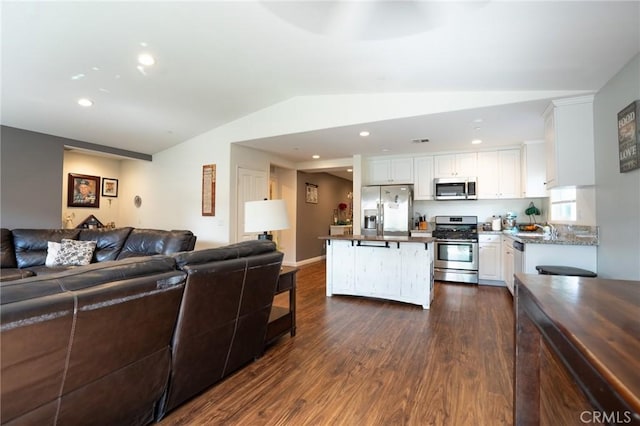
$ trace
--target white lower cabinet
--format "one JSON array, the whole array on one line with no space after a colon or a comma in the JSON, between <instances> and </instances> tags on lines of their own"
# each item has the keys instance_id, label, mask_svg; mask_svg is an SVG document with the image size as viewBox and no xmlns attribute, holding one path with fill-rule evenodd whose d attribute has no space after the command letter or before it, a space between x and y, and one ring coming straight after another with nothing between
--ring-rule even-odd
<instances>
[{"instance_id":1,"label":"white lower cabinet","mask_svg":"<svg viewBox=\"0 0 640 426\"><path fill-rule=\"evenodd\" d=\"M479 280L500 281L502 280L502 260L501 235L495 234L489 234L487 235L479 234Z\"/></svg>"},{"instance_id":2,"label":"white lower cabinet","mask_svg":"<svg viewBox=\"0 0 640 426\"><path fill-rule=\"evenodd\" d=\"M351 241L345 240L329 240L327 246L326 267L327 295L330 296L330 291L337 293L347 294L353 292L355 287L355 271L353 267L343 267L342 264L350 265L354 265L355 261L355 249Z\"/></svg>"},{"instance_id":3,"label":"white lower cabinet","mask_svg":"<svg viewBox=\"0 0 640 426\"><path fill-rule=\"evenodd\" d=\"M502 268L503 278L508 289L513 296L514 290L514 249L512 244L513 240L507 237L502 237Z\"/></svg>"},{"instance_id":4,"label":"white lower cabinet","mask_svg":"<svg viewBox=\"0 0 640 426\"><path fill-rule=\"evenodd\" d=\"M425 309L429 308L433 295L433 243L415 242L393 242L346 240L329 240L327 247L327 284L326 295L342 294L374 297L421 305Z\"/></svg>"},{"instance_id":5,"label":"white lower cabinet","mask_svg":"<svg viewBox=\"0 0 640 426\"><path fill-rule=\"evenodd\" d=\"M400 274L401 280L401 295L409 300L413 300L424 306L429 306L433 296L433 287L434 283L432 271L433 269L433 244L431 244L429 250L425 250L425 243L400 244L401 269ZM425 285L428 285L428 291L425 291Z\"/></svg>"},{"instance_id":6,"label":"white lower cabinet","mask_svg":"<svg viewBox=\"0 0 640 426\"><path fill-rule=\"evenodd\" d=\"M367 246L356 246L355 253L355 268L356 272L355 285L355 290L358 294L385 297L396 294L400 294L401 289L400 270L401 272L400 250L392 246L379 242L366 242Z\"/></svg>"}]
</instances>

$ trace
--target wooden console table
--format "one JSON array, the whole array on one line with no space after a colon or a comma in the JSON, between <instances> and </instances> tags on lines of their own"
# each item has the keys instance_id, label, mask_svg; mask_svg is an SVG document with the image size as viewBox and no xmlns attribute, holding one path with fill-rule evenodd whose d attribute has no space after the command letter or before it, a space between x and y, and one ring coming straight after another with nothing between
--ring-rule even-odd
<instances>
[{"instance_id":1,"label":"wooden console table","mask_svg":"<svg viewBox=\"0 0 640 426\"><path fill-rule=\"evenodd\" d=\"M279 306L274 304L271 310L265 341L265 345L269 345L286 333L290 333L291 337L295 336L296 332L296 275L299 269L294 267L284 266L280 273L278 282L274 296L285 292L289 292L289 300L288 307Z\"/></svg>"},{"instance_id":2,"label":"wooden console table","mask_svg":"<svg viewBox=\"0 0 640 426\"><path fill-rule=\"evenodd\" d=\"M565 424L640 424L640 282L560 276L517 274L515 280L515 310L516 314L515 337L514 425Z\"/></svg>"}]
</instances>

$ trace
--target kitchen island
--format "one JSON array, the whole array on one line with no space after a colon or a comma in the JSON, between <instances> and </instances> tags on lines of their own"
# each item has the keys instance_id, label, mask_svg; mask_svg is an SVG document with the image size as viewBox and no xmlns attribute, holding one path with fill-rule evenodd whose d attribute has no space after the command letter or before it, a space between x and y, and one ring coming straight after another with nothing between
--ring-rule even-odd
<instances>
[{"instance_id":1,"label":"kitchen island","mask_svg":"<svg viewBox=\"0 0 640 426\"><path fill-rule=\"evenodd\" d=\"M433 237L387 237L351 235L342 236L323 236L318 238L326 240L326 296L339 295L349 295L370 297L391 300L419 305L428 310L433 297Z\"/></svg>"}]
</instances>

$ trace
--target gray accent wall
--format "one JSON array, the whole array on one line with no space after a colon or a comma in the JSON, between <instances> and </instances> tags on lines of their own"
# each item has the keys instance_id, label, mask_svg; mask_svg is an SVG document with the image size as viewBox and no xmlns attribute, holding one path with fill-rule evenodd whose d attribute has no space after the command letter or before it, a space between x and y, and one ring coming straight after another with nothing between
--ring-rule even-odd
<instances>
[{"instance_id":1,"label":"gray accent wall","mask_svg":"<svg viewBox=\"0 0 640 426\"><path fill-rule=\"evenodd\" d=\"M333 210L338 208L338 204L342 202L349 204L348 194L353 188L352 182L326 173L314 173L298 172L297 176L296 241L296 262L319 257L325 254L324 240L319 240L318 237L329 235L333 217ZM318 204L306 203L306 183L318 185Z\"/></svg>"},{"instance_id":2,"label":"gray accent wall","mask_svg":"<svg viewBox=\"0 0 640 426\"><path fill-rule=\"evenodd\" d=\"M0 223L3 228L62 228L61 207L61 193L62 189L64 146L60 138L9 127L1 126L1 172Z\"/></svg>"},{"instance_id":3,"label":"gray accent wall","mask_svg":"<svg viewBox=\"0 0 640 426\"><path fill-rule=\"evenodd\" d=\"M619 173L617 126L617 113L635 100L640 100L640 54L636 56L598 92L594 101L594 118L596 185L596 216L600 231L600 244L598 248L598 276L604 278L634 280L640 280L640 168L626 173Z\"/></svg>"}]
</instances>

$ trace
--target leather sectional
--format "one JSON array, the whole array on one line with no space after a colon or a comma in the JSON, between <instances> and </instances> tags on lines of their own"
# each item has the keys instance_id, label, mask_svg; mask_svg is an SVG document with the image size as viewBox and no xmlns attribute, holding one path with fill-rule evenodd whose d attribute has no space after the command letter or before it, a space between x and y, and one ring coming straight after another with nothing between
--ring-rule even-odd
<instances>
[{"instance_id":1,"label":"leather sectional","mask_svg":"<svg viewBox=\"0 0 640 426\"><path fill-rule=\"evenodd\" d=\"M67 424L142 425L158 420L168 412L261 355L270 311L283 257L272 242L255 240L212 249L100 261L89 265L1 283L0 330L1 334L0 419L1 424ZM136 251L125 244L122 250Z\"/></svg>"},{"instance_id":2,"label":"leather sectional","mask_svg":"<svg viewBox=\"0 0 640 426\"><path fill-rule=\"evenodd\" d=\"M69 269L68 265L51 267L44 265L47 257L48 242L55 242L60 243L64 239L83 241L95 241L96 245L91 263L122 259L130 257L167 254L194 249L196 237L191 231L181 230L171 230L139 229L128 227L113 229L17 229L11 230L4 228L0 229L0 281L7 281Z\"/></svg>"}]
</instances>

